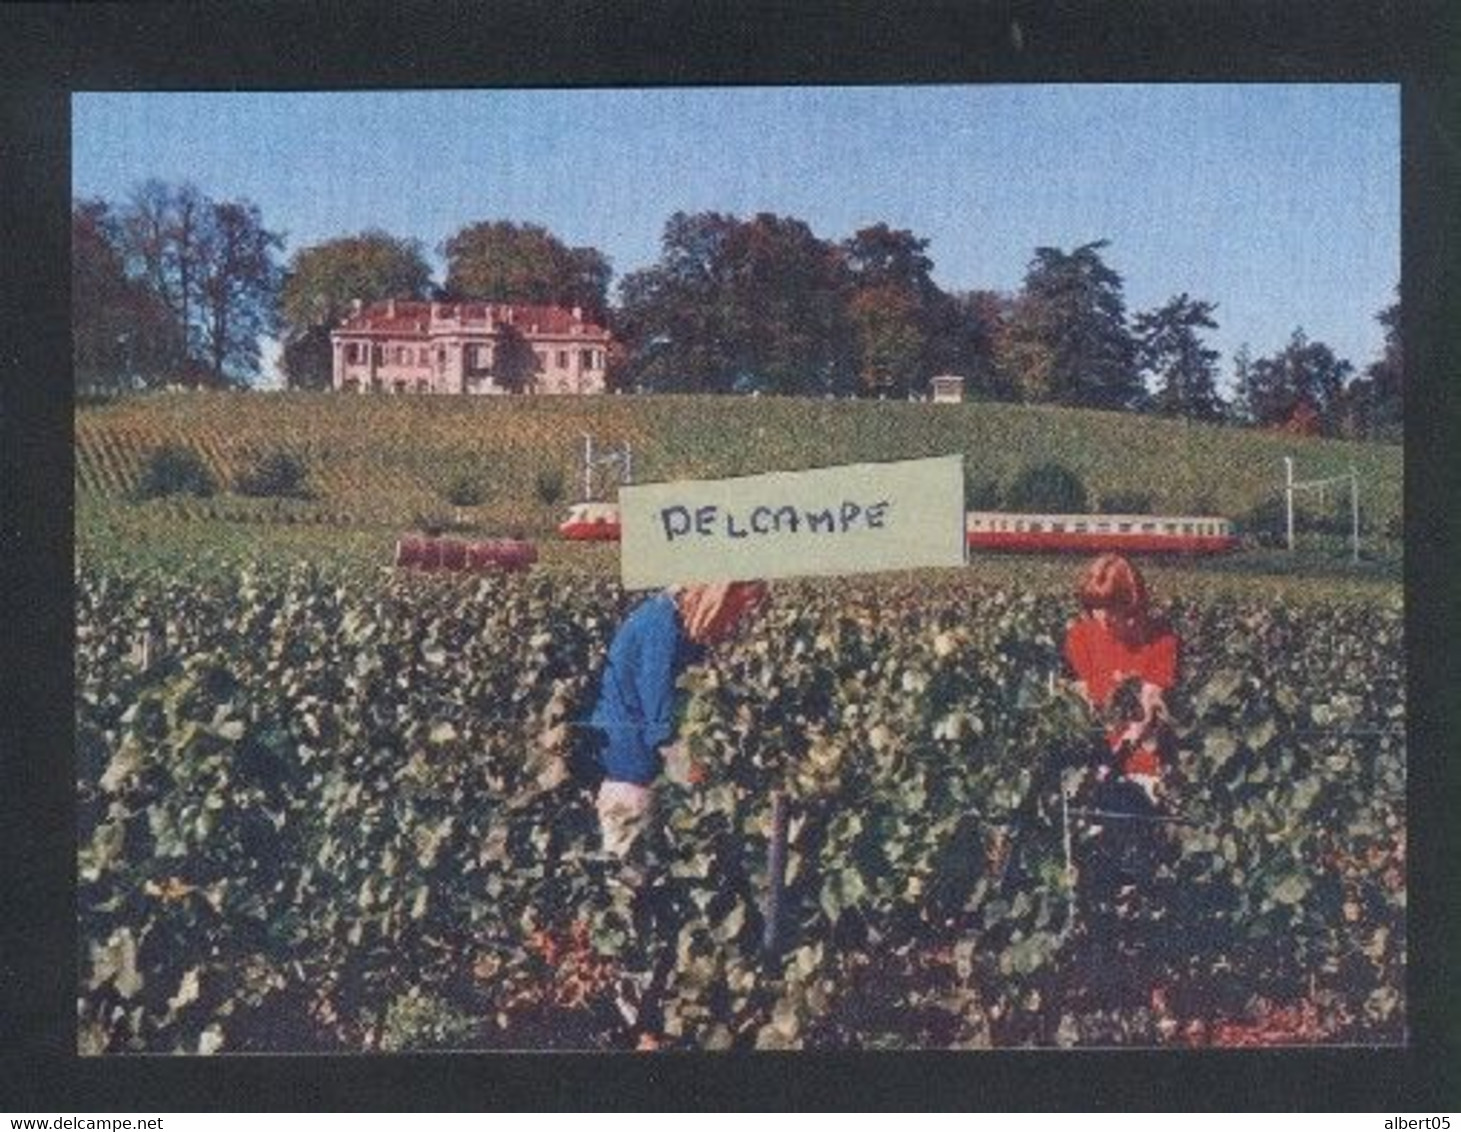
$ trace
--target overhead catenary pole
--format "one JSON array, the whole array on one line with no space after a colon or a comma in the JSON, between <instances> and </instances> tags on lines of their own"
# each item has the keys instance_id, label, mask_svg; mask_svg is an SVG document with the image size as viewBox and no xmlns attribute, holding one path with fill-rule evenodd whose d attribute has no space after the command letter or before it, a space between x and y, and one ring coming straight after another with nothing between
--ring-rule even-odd
<instances>
[{"instance_id":1,"label":"overhead catenary pole","mask_svg":"<svg viewBox=\"0 0 1461 1132\"><path fill-rule=\"evenodd\" d=\"M1289 551L1294 551L1294 495L1297 490L1313 490L1318 492L1322 504L1326 487L1331 484L1339 485L1347 482L1349 487L1351 510L1351 537L1352 559L1356 564L1360 561L1359 480L1357 468L1352 462L1348 472L1339 475L1301 482L1294 479L1292 457L1284 457L1286 477L1285 487L1287 542Z\"/></svg>"},{"instance_id":2,"label":"overhead catenary pole","mask_svg":"<svg viewBox=\"0 0 1461 1132\"><path fill-rule=\"evenodd\" d=\"M595 483L595 473L599 466L617 468L619 485L633 483L632 466L632 447L627 441L619 448L601 452L596 448L592 435L584 432L583 471L583 501L592 501L596 498Z\"/></svg>"}]
</instances>

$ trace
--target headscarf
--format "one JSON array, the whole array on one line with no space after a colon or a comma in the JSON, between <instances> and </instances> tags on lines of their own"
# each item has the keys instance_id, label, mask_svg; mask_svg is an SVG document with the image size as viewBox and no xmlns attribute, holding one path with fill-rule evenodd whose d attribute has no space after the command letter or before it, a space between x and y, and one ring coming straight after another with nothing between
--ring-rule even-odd
<instances>
[{"instance_id":1,"label":"headscarf","mask_svg":"<svg viewBox=\"0 0 1461 1132\"><path fill-rule=\"evenodd\" d=\"M1149 598L1144 578L1135 565L1119 554L1107 553L1101 555L1089 564L1078 583L1077 597L1086 609L1104 608L1118 610L1144 620L1148 612Z\"/></svg>"},{"instance_id":2,"label":"headscarf","mask_svg":"<svg viewBox=\"0 0 1461 1132\"><path fill-rule=\"evenodd\" d=\"M723 640L731 634L742 619L762 602L766 593L765 583L757 581L700 584L672 587L670 591L689 639L697 644L708 645Z\"/></svg>"}]
</instances>

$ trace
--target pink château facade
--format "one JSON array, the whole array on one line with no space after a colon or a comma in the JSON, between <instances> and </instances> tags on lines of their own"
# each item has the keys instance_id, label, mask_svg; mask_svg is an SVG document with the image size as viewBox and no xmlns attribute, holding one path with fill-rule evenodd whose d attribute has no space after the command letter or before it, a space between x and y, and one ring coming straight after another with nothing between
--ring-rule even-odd
<instances>
[{"instance_id":1,"label":"pink ch\u00e2teau facade","mask_svg":"<svg viewBox=\"0 0 1461 1132\"><path fill-rule=\"evenodd\" d=\"M346 392L493 393L589 394L603 392L611 338L607 330L587 318L582 310L539 305L391 300L364 305L359 304L332 334L332 388Z\"/></svg>"}]
</instances>

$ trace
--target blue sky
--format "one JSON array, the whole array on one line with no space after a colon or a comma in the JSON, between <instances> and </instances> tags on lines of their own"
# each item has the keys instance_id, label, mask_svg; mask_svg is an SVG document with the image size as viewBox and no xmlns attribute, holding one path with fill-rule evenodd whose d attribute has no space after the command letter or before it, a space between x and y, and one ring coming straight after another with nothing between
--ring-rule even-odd
<instances>
[{"instance_id":1,"label":"blue sky","mask_svg":"<svg viewBox=\"0 0 1461 1132\"><path fill-rule=\"evenodd\" d=\"M467 223L494 218L542 224L570 245L593 245L609 257L617 278L656 261L664 221L673 211L776 212L801 218L823 239L841 239L878 220L927 238L936 281L947 290L1017 290L1037 245L1064 248L1108 238L1104 259L1124 280L1129 313L1150 309L1181 291L1216 303L1220 329L1208 334L1227 376L1234 350L1247 342L1256 356L1279 350L1298 326L1362 369L1379 354L1383 334L1373 315L1393 300L1400 270L1400 93L1395 85L1162 85L1095 85L697 88L554 91L391 91L348 93L79 93L73 97L73 192L120 202L145 178L191 182L215 198L249 198L287 239L286 252L372 227L421 241L440 279L439 244Z\"/></svg>"}]
</instances>

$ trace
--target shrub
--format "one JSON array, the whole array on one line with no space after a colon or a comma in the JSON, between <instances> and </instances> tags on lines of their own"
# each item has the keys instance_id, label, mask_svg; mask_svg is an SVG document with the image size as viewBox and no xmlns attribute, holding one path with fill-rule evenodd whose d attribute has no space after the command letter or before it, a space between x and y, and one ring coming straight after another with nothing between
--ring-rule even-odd
<instances>
[{"instance_id":1,"label":"shrub","mask_svg":"<svg viewBox=\"0 0 1461 1132\"><path fill-rule=\"evenodd\" d=\"M977 511L997 510L1000 506L1001 494L999 483L994 479L981 479L965 478L965 509Z\"/></svg>"},{"instance_id":2,"label":"shrub","mask_svg":"<svg viewBox=\"0 0 1461 1132\"><path fill-rule=\"evenodd\" d=\"M1064 513L1078 513L1086 511L1088 496L1085 486L1076 474L1062 465L1053 462L1026 467L1015 480L1008 493L1007 502L1013 510Z\"/></svg>"},{"instance_id":3,"label":"shrub","mask_svg":"<svg viewBox=\"0 0 1461 1132\"><path fill-rule=\"evenodd\" d=\"M1287 542L1287 520L1284 499L1276 496L1256 505L1239 518L1239 526L1243 533L1261 545L1268 546L1284 546ZM1349 497L1345 494L1322 512L1297 504L1294 510L1294 527L1296 535L1322 535L1348 539L1353 531ZM1361 534L1371 529L1362 510L1361 517Z\"/></svg>"},{"instance_id":4,"label":"shrub","mask_svg":"<svg viewBox=\"0 0 1461 1132\"><path fill-rule=\"evenodd\" d=\"M412 527L419 530L428 537L439 537L443 535L470 532L478 529L477 524L463 520L448 514L436 513L417 513L412 520Z\"/></svg>"},{"instance_id":5,"label":"shrub","mask_svg":"<svg viewBox=\"0 0 1461 1132\"><path fill-rule=\"evenodd\" d=\"M311 494L307 485L307 468L302 460L287 452L276 450L261 455L250 468L236 479L235 491L246 496L266 498L309 498Z\"/></svg>"},{"instance_id":6,"label":"shrub","mask_svg":"<svg viewBox=\"0 0 1461 1132\"><path fill-rule=\"evenodd\" d=\"M386 1010L380 1045L383 1050L395 1052L408 1050L452 1048L466 1043L476 1033L476 1023L471 1015L457 1008L447 998L413 987L406 994L398 996L390 1002Z\"/></svg>"},{"instance_id":7,"label":"shrub","mask_svg":"<svg viewBox=\"0 0 1461 1132\"><path fill-rule=\"evenodd\" d=\"M216 484L206 465L196 452L184 446L168 444L153 450L145 459L135 494L138 499L149 499L181 494L203 497L211 496L216 491Z\"/></svg>"},{"instance_id":8,"label":"shrub","mask_svg":"<svg viewBox=\"0 0 1461 1132\"><path fill-rule=\"evenodd\" d=\"M534 481L534 494L538 501L547 506L554 506L564 498L565 480L562 470L556 467L542 468L537 472Z\"/></svg>"},{"instance_id":9,"label":"shrub","mask_svg":"<svg viewBox=\"0 0 1461 1132\"><path fill-rule=\"evenodd\" d=\"M451 505L457 507L473 507L484 503L488 497L487 485L478 476L465 474L457 477L449 484L443 494L443 498Z\"/></svg>"},{"instance_id":10,"label":"shrub","mask_svg":"<svg viewBox=\"0 0 1461 1132\"><path fill-rule=\"evenodd\" d=\"M1124 491L1107 494L1101 497L1098 504L1098 511L1105 514L1151 514L1153 510L1153 497L1149 492L1133 491Z\"/></svg>"}]
</instances>

